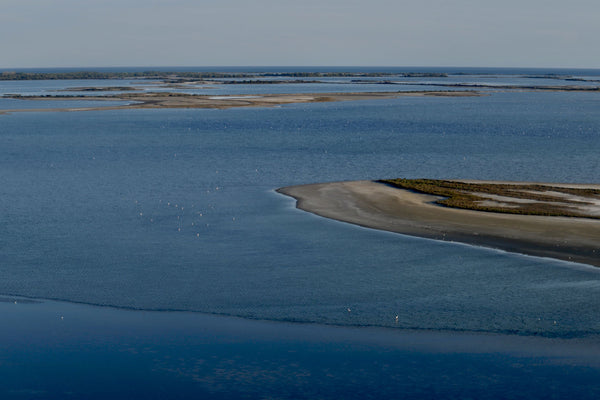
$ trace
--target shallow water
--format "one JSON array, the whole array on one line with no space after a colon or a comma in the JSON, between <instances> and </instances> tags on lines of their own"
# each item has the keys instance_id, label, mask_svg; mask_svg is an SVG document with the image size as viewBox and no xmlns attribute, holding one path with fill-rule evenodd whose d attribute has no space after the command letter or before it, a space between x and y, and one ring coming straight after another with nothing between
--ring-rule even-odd
<instances>
[{"instance_id":1,"label":"shallow water","mask_svg":"<svg viewBox=\"0 0 600 400\"><path fill-rule=\"evenodd\" d=\"M539 69L449 68L440 69L432 68L360 68L354 67L285 69L281 68L257 68L250 71L245 69L223 68L219 71L231 73L250 72L258 74L254 77L211 79L207 82L188 84L165 84L162 80L144 79L126 79L19 81L0 81L0 94L91 96L119 94L123 91L77 91L76 88L128 87L143 91L160 92L171 92L207 95L233 95L309 93L406 91L439 90L468 90L468 87L454 87L451 85L488 85L492 88L472 88L476 90L490 91L493 87L514 86L569 86L600 87L600 70ZM298 77L261 75L265 73L279 73L286 72L320 72L387 73L392 75L374 76ZM442 77L401 76L401 73L422 72L447 73ZM277 84L258 84L246 83L254 80L278 82ZM215 70L203 68L191 68L187 71L215 72ZM38 72L68 72L64 69L55 69ZM142 72L144 69L130 69L130 72ZM240 81L236 85L220 83Z\"/></svg>"},{"instance_id":2,"label":"shallow water","mask_svg":"<svg viewBox=\"0 0 600 400\"><path fill-rule=\"evenodd\" d=\"M274 192L277 187L304 183L394 177L461 178L557 182L596 182L600 172L598 131L600 98L591 93L497 93L477 98L420 98L294 105L276 108L217 110L134 110L3 115L0 127L0 209L0 274L0 293L151 310L188 310L264 319L421 329L511 333L557 337L578 337L598 334L598 285L580 283L600 281L600 270L566 263L384 233L327 220L295 210L291 200Z\"/></svg>"},{"instance_id":3,"label":"shallow water","mask_svg":"<svg viewBox=\"0 0 600 400\"><path fill-rule=\"evenodd\" d=\"M114 100L115 101L89 100L30 100L6 98L0 98L0 112L8 110L40 110L63 109L73 110L89 108L112 107L130 104L131 102Z\"/></svg>"}]
</instances>

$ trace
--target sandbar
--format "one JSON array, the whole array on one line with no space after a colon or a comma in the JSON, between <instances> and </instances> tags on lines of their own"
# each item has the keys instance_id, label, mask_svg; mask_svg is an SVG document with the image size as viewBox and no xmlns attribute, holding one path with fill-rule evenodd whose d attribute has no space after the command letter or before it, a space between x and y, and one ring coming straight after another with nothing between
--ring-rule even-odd
<instances>
[{"instance_id":1,"label":"sandbar","mask_svg":"<svg viewBox=\"0 0 600 400\"><path fill-rule=\"evenodd\" d=\"M600 223L599 219L552 216L520 215L449 208L434 204L440 197L392 187L379 182L369 181L348 181L305 185L280 188L278 192L297 199L297 208L325 217L366 227L409 235L439 240L465 243L529 255L553 258L592 265L600 267ZM571 185L577 187L600 188L600 185Z\"/></svg>"},{"instance_id":2,"label":"sandbar","mask_svg":"<svg viewBox=\"0 0 600 400\"><path fill-rule=\"evenodd\" d=\"M388 99L407 96L433 96L450 97L480 96L481 94L475 91L416 91L414 92L370 92L283 94L235 95L199 95L180 93L151 92L145 93L123 93L111 95L68 96L62 95L40 96L4 95L4 98L10 98L22 100L41 100L45 101L62 100L84 101L88 100L101 101L127 101L131 103L122 105L109 105L98 107L86 107L30 109L14 109L0 110L0 114L18 112L44 112L76 111L132 109L181 108L201 108L226 109L240 107L272 107L286 104L365 100Z\"/></svg>"}]
</instances>

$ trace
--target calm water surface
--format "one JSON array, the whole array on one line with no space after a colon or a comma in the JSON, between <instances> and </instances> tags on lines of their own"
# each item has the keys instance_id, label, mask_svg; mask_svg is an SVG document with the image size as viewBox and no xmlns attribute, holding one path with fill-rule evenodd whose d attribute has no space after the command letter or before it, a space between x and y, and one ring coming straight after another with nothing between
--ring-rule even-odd
<instances>
[{"instance_id":1,"label":"calm water surface","mask_svg":"<svg viewBox=\"0 0 600 400\"><path fill-rule=\"evenodd\" d=\"M475 398L482 399L511 398L515 399L558 398L596 399L600 393L599 347L584 341L533 338L514 336L402 331L378 328L355 328L302 324L291 324L218 317L195 313L129 311L57 302L28 303L25 299L0 297L0 311L5 329L0 330L0 396L4 399L187 399L191 398L240 399L286 398L295 399L355 399L376 398L435 399Z\"/></svg>"},{"instance_id":2,"label":"calm water surface","mask_svg":"<svg viewBox=\"0 0 600 400\"><path fill-rule=\"evenodd\" d=\"M597 182L600 175L600 97L592 93L498 93L482 97L458 98L421 97L371 101L294 105L269 109L103 111L68 113L17 113L0 117L0 294L59 300L142 310L181 310L278 321L412 329L419 331L524 335L560 339L597 340L600 287L600 270L586 266L380 232L320 218L294 209L294 201L273 192L278 187L303 183L395 177L460 178L562 182Z\"/></svg>"},{"instance_id":3,"label":"calm water surface","mask_svg":"<svg viewBox=\"0 0 600 400\"><path fill-rule=\"evenodd\" d=\"M268 319L419 328L533 333L547 335L578 335L598 332L596 299L600 289L600 276L597 269L458 245L428 241L359 228L296 211L291 200L273 193L280 186L327 181L400 177L463 178L564 182L596 182L600 168L598 157L599 97L583 93L500 93L478 98L405 98L393 100L299 105L267 109L207 110L148 110L65 113L27 113L2 116L1 151L2 256L0 293L145 309L189 310Z\"/></svg>"}]
</instances>

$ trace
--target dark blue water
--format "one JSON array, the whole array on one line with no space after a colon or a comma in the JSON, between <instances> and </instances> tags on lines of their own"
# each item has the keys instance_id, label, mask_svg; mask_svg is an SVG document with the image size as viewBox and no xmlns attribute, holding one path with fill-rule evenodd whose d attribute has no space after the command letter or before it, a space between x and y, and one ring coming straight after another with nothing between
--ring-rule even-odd
<instances>
[{"instance_id":1,"label":"dark blue water","mask_svg":"<svg viewBox=\"0 0 600 400\"><path fill-rule=\"evenodd\" d=\"M600 98L594 93L497 92L481 97L457 98L416 97L373 101L308 104L259 109L203 110L132 110L65 113L28 112L0 116L0 293L141 310L187 310L188 314L127 311L51 302L16 308L3 302L4 324L0 330L0 371L11 378L0 384L5 398L63 398L87 391L92 397L188 397L201 394L222 398L298 397L299 392L322 397L391 397L398 390L410 397L550 397L575 392L582 398L594 398L598 392L598 366L589 365L581 355L598 348L600 277L598 268L374 231L320 218L294 209L294 201L273 191L278 187L304 183L394 177L456 178L597 183L600 172ZM259 334L251 334L247 320L224 334L229 318L210 319L196 312L269 320L360 327L361 334L377 339L366 344L341 327L321 334L329 340L305 343L303 326L268 322ZM478 335L492 335L491 344L517 337L532 340L536 350L522 357L509 349L531 349L528 343L467 349ZM389 345L405 341L407 329L427 339L423 348L408 340L406 347ZM452 335L467 336L464 346L448 355ZM58 324L65 309L79 321L68 329ZM541 350L547 347L562 349L572 362ZM364 333L365 326L374 326L386 334ZM564 350L580 341L584 350ZM31 383L26 374L39 377Z\"/></svg>"},{"instance_id":2,"label":"dark blue water","mask_svg":"<svg viewBox=\"0 0 600 400\"><path fill-rule=\"evenodd\" d=\"M425 333L374 328L348 328L301 324L290 324L217 317L194 313L163 313L120 310L56 302L26 303L21 299L0 298L3 327L0 331L0 395L3 399L184 399L197 398L220 399L339 399L392 398L415 399L454 399L458 398L501 399L563 398L596 399L600 393L599 348L590 342L486 335Z\"/></svg>"}]
</instances>

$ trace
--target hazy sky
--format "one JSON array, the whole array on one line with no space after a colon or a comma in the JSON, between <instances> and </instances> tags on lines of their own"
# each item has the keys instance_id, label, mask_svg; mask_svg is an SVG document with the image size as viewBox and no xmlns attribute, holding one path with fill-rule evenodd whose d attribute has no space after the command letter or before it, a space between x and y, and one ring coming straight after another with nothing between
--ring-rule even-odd
<instances>
[{"instance_id":1,"label":"hazy sky","mask_svg":"<svg viewBox=\"0 0 600 400\"><path fill-rule=\"evenodd\" d=\"M600 69L600 53L597 42L600 37L600 0L409 0L212 0L2 0L0 11L0 68L36 67L143 66L333 65L422 66L588 67Z\"/></svg>"}]
</instances>

